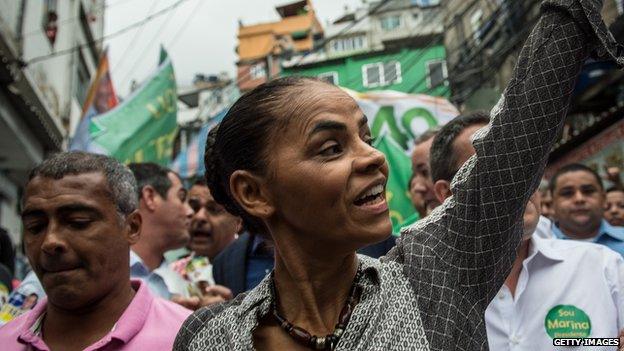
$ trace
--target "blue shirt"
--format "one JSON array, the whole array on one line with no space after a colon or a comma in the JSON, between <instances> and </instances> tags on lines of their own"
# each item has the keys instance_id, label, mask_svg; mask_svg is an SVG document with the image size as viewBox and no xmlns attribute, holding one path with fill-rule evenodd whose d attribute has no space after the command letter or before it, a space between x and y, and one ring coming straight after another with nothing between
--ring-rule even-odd
<instances>
[{"instance_id":1,"label":"blue shirt","mask_svg":"<svg viewBox=\"0 0 624 351\"><path fill-rule=\"evenodd\" d=\"M274 267L274 257L272 248L266 246L260 235L254 235L253 244L252 242L251 249L246 264L245 289L248 291L256 287L268 273L272 271Z\"/></svg>"},{"instance_id":2,"label":"blue shirt","mask_svg":"<svg viewBox=\"0 0 624 351\"><path fill-rule=\"evenodd\" d=\"M603 219L598 233L595 237L591 239L591 242L604 245L615 251L624 257L624 227L611 226L607 221ZM555 223L552 227L552 231L555 236L560 239L571 239L562 232L558 226Z\"/></svg>"},{"instance_id":3,"label":"blue shirt","mask_svg":"<svg viewBox=\"0 0 624 351\"><path fill-rule=\"evenodd\" d=\"M130 277L133 279L139 279L145 282L148 286L153 294L157 296L169 300L171 297L171 293L163 277L158 272L159 268L166 268L167 266L165 259L160 267L151 272L149 270L138 255L132 251L130 251Z\"/></svg>"}]
</instances>

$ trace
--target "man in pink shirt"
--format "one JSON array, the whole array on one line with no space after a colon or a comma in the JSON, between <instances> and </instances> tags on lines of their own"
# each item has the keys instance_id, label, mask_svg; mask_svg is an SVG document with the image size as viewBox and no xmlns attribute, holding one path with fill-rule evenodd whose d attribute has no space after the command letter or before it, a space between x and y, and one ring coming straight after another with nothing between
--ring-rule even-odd
<instances>
[{"instance_id":1,"label":"man in pink shirt","mask_svg":"<svg viewBox=\"0 0 624 351\"><path fill-rule=\"evenodd\" d=\"M129 247L139 239L141 217L137 210L136 183L132 174L126 167L109 157L78 152L59 153L45 161L31 172L24 194L22 217L26 254L47 295L35 308L0 328L0 344L5 351L30 350L171 350L177 331L190 311L171 302L152 296L146 284L129 279Z\"/></svg>"}]
</instances>

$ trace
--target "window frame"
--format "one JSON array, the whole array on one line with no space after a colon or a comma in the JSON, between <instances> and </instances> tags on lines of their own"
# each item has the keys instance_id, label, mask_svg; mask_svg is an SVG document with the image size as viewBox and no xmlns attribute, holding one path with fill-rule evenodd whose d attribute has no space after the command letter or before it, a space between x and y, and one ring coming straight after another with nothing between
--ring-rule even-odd
<instances>
[{"instance_id":1,"label":"window frame","mask_svg":"<svg viewBox=\"0 0 624 351\"><path fill-rule=\"evenodd\" d=\"M381 61L365 64L361 66L362 74L362 82L364 87L368 88L383 87L402 83L402 73L401 62L397 60L389 60L387 61ZM396 81L386 82L385 79L385 72L384 65L392 63L394 62L396 73ZM379 74L379 83L369 83L367 71L368 67L372 66L377 66Z\"/></svg>"},{"instance_id":2,"label":"window frame","mask_svg":"<svg viewBox=\"0 0 624 351\"><path fill-rule=\"evenodd\" d=\"M267 77L267 73L266 66L263 62L259 62L252 64L250 67L250 75L252 79L262 79ZM261 68L262 75L259 75L259 68Z\"/></svg>"},{"instance_id":3,"label":"window frame","mask_svg":"<svg viewBox=\"0 0 624 351\"><path fill-rule=\"evenodd\" d=\"M316 77L324 81L326 81L322 78L331 76L332 78L332 82L327 82L337 86L339 85L339 76L337 71L327 71L329 72L324 72L317 75Z\"/></svg>"},{"instance_id":4,"label":"window frame","mask_svg":"<svg viewBox=\"0 0 624 351\"><path fill-rule=\"evenodd\" d=\"M403 22L401 14L391 14L393 15L388 15L381 18L380 21L380 27L383 32L390 32L400 28L403 26ZM384 25L385 21L389 21L391 18L395 18L399 21L398 22L396 26L391 28L385 28Z\"/></svg>"},{"instance_id":5,"label":"window frame","mask_svg":"<svg viewBox=\"0 0 624 351\"><path fill-rule=\"evenodd\" d=\"M425 63L426 69L427 83L427 87L428 89L432 89L436 88L440 86L448 86L448 78L447 63L445 59L432 59L434 60L430 60ZM436 64L441 62L442 66L442 73L443 79L441 83L435 86L432 86L431 79L431 68L430 68L432 64Z\"/></svg>"}]
</instances>

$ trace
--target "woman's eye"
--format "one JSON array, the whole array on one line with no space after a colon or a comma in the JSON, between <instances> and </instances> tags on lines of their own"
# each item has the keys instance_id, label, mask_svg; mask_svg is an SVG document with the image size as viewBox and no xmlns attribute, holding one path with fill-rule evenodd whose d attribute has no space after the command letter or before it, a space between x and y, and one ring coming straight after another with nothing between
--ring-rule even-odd
<instances>
[{"instance_id":1,"label":"woman's eye","mask_svg":"<svg viewBox=\"0 0 624 351\"><path fill-rule=\"evenodd\" d=\"M342 148L340 144L335 143L323 149L320 153L323 156L330 156L338 154L342 152Z\"/></svg>"}]
</instances>

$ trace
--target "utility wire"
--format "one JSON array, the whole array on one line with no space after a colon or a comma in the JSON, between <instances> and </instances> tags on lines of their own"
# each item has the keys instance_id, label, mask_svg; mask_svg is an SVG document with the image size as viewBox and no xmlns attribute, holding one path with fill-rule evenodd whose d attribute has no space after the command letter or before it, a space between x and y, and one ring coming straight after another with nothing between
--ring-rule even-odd
<instances>
[{"instance_id":1,"label":"utility wire","mask_svg":"<svg viewBox=\"0 0 624 351\"><path fill-rule=\"evenodd\" d=\"M204 0L198 0L194 9L190 16L185 22L174 36L169 45L171 48L176 44L178 39L184 32L188 26L189 24L198 13L201 7L205 2Z\"/></svg>"},{"instance_id":2,"label":"utility wire","mask_svg":"<svg viewBox=\"0 0 624 351\"><path fill-rule=\"evenodd\" d=\"M142 32L145 27L145 23L143 23L139 28L129 43L123 51L120 52L124 53L135 46L134 45L142 33ZM148 16L156 7L160 0L154 0L153 2L152 0L152 5L147 12ZM122 61L121 59L111 70L115 70L119 65Z\"/></svg>"},{"instance_id":3,"label":"utility wire","mask_svg":"<svg viewBox=\"0 0 624 351\"><path fill-rule=\"evenodd\" d=\"M121 85L125 84L135 71L135 70L142 61L142 60L149 49L160 36L174 16L175 10L169 14L161 26L160 26L158 31L147 44L130 69L121 81Z\"/></svg>"},{"instance_id":4,"label":"utility wire","mask_svg":"<svg viewBox=\"0 0 624 351\"><path fill-rule=\"evenodd\" d=\"M68 54L73 52L79 49L90 46L90 45L100 43L107 39L115 37L125 33L170 11L174 9L180 5L189 0L179 0L172 5L161 10L147 17L140 21L130 25L115 32L87 42L82 44L77 45L67 49L57 51L50 54L39 56L31 59L24 63L27 65L46 60L51 58Z\"/></svg>"}]
</instances>

